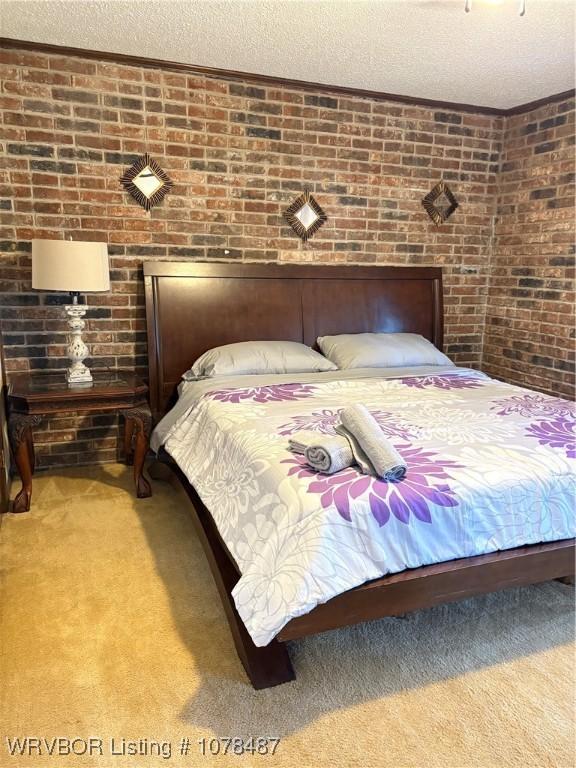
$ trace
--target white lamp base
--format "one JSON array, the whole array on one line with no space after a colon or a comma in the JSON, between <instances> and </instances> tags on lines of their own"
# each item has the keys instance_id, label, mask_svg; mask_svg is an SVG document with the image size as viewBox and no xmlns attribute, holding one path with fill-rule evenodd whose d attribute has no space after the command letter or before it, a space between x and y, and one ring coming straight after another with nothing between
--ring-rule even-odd
<instances>
[{"instance_id":1,"label":"white lamp base","mask_svg":"<svg viewBox=\"0 0 576 768\"><path fill-rule=\"evenodd\" d=\"M86 306L75 303L70 305L65 305L65 310L68 317L68 323L71 330L71 334L67 351L69 360L71 364L66 373L66 380L70 386L91 386L93 382L93 378L89 369L83 362L89 353L88 348L82 339L82 332L85 326L83 318L86 313Z\"/></svg>"},{"instance_id":2,"label":"white lamp base","mask_svg":"<svg viewBox=\"0 0 576 768\"><path fill-rule=\"evenodd\" d=\"M93 383L93 378L89 369L83 365L81 370L72 366L69 367L66 372L66 380L69 385L87 384L90 385Z\"/></svg>"}]
</instances>

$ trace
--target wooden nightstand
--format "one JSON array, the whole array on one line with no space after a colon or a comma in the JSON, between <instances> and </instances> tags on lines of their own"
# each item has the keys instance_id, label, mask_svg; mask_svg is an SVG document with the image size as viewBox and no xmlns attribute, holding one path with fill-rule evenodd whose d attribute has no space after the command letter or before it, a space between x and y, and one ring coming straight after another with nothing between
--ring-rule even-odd
<instances>
[{"instance_id":1,"label":"wooden nightstand","mask_svg":"<svg viewBox=\"0 0 576 768\"><path fill-rule=\"evenodd\" d=\"M151 424L151 414L147 399L148 387L139 377L130 371L112 370L93 373L94 382L92 386L69 387L62 372L43 372L12 375L8 385L9 435L14 458L22 483L22 488L14 500L11 511L24 512L29 510L32 492L32 478L35 462L32 429L40 423L42 416L74 412L83 414L92 413L118 412L125 418L124 439L124 449L126 461L133 464L137 498L144 498L151 495L151 488L143 473L144 460L148 449Z\"/></svg>"}]
</instances>

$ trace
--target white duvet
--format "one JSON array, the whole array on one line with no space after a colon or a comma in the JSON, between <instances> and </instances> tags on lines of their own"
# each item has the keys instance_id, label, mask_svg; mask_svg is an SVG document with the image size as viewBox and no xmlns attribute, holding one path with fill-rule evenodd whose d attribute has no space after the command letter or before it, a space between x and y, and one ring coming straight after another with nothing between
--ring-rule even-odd
<instances>
[{"instance_id":1,"label":"white duvet","mask_svg":"<svg viewBox=\"0 0 576 768\"><path fill-rule=\"evenodd\" d=\"M318 604L371 579L409 568L536 543L574 537L575 533L573 464L576 452L574 407L568 402L492 380L479 372L451 367L342 371L312 374L227 377L184 384L177 406L158 425L151 442L156 450L163 444L193 485L212 516L242 575L232 594L239 613L256 645L266 645L290 619L308 612ZM355 403L365 404L408 464L407 477L398 483L385 483L350 468L331 476L316 474L288 450L288 437L302 429L332 433L341 407Z\"/></svg>"}]
</instances>

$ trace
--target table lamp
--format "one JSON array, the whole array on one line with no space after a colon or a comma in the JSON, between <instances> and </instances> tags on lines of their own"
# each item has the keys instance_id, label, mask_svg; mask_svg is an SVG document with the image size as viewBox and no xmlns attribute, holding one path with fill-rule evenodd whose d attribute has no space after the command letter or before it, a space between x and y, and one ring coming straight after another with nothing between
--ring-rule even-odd
<instances>
[{"instance_id":1,"label":"table lamp","mask_svg":"<svg viewBox=\"0 0 576 768\"><path fill-rule=\"evenodd\" d=\"M72 298L72 303L64 306L71 332L67 351L70 363L66 373L66 380L70 386L91 385L93 381L90 370L83 362L90 352L82 339L82 332L85 326L83 318L87 310L86 305L77 303L80 293L95 292L107 292L110 288L108 253L106 243L39 239L33 239L32 244L32 288L36 290L69 292Z\"/></svg>"}]
</instances>

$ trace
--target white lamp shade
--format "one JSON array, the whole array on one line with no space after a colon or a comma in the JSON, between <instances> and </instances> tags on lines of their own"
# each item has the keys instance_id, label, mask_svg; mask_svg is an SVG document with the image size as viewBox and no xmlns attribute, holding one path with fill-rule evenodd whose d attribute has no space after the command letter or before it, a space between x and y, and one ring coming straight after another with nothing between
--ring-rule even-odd
<instances>
[{"instance_id":1,"label":"white lamp shade","mask_svg":"<svg viewBox=\"0 0 576 768\"><path fill-rule=\"evenodd\" d=\"M68 292L105 292L110 290L109 263L106 243L35 239L32 242L32 289Z\"/></svg>"}]
</instances>

